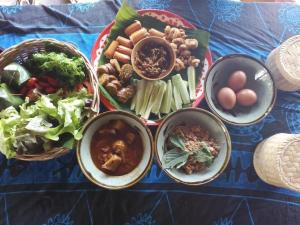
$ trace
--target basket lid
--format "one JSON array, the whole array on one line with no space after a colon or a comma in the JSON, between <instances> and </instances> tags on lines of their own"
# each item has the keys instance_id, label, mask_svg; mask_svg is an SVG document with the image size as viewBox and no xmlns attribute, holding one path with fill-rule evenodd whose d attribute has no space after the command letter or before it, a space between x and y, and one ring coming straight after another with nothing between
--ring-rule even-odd
<instances>
[{"instance_id":1,"label":"basket lid","mask_svg":"<svg viewBox=\"0 0 300 225\"><path fill-rule=\"evenodd\" d=\"M299 63L300 57L300 35L297 35L290 38L283 43L279 48L279 53L277 56L276 63L279 68L281 73L286 79L296 83L300 85L300 67Z\"/></svg>"},{"instance_id":2,"label":"basket lid","mask_svg":"<svg viewBox=\"0 0 300 225\"><path fill-rule=\"evenodd\" d=\"M299 135L294 135L294 137L288 141L290 142L284 146L280 155L279 163L280 175L281 178L284 182L287 185L292 189L298 191L300 191L300 153L299 149L300 143L300 139Z\"/></svg>"}]
</instances>

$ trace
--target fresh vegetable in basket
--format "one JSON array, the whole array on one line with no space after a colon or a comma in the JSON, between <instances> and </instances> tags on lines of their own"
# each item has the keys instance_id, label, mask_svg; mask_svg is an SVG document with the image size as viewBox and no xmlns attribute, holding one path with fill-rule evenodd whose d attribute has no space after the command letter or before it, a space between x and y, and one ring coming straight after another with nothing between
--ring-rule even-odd
<instances>
[{"instance_id":1,"label":"fresh vegetable in basket","mask_svg":"<svg viewBox=\"0 0 300 225\"><path fill-rule=\"evenodd\" d=\"M1 82L2 82L6 83L9 87L13 87L13 88L17 89L26 81L30 78L30 74L28 70L24 67L16 63L11 63L5 67L1 75Z\"/></svg>"},{"instance_id":2,"label":"fresh vegetable in basket","mask_svg":"<svg viewBox=\"0 0 300 225\"><path fill-rule=\"evenodd\" d=\"M14 107L9 107L0 112L0 150L8 158L14 157L17 154L31 153L36 153L42 150L46 150L56 145L63 134L69 134L73 139L77 140L81 139L81 130L83 123L89 112L85 107L88 100L87 89L83 89L79 92L75 92L71 93L63 99L60 92L53 94L45 95L41 95L39 99L34 103L30 103L28 99L20 106L20 113Z\"/></svg>"},{"instance_id":3,"label":"fresh vegetable in basket","mask_svg":"<svg viewBox=\"0 0 300 225\"><path fill-rule=\"evenodd\" d=\"M8 87L5 83L1 83L3 84L0 84L0 110L2 110L10 106L12 106L16 108L24 102L24 100L18 96L14 96L10 91Z\"/></svg>"},{"instance_id":4,"label":"fresh vegetable in basket","mask_svg":"<svg viewBox=\"0 0 300 225\"><path fill-rule=\"evenodd\" d=\"M84 72L85 67L83 59L79 57L68 57L65 53L47 52L43 52L41 53L36 53L32 55L27 64L28 68L33 74L37 75L47 75L51 74L57 79L64 84L71 86L73 86L81 82L85 79L85 70Z\"/></svg>"}]
</instances>

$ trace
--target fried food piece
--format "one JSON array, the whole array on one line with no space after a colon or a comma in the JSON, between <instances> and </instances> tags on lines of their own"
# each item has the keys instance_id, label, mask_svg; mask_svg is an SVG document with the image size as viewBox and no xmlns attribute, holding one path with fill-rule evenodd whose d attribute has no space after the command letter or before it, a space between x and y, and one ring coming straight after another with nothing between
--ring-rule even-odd
<instances>
[{"instance_id":1,"label":"fried food piece","mask_svg":"<svg viewBox=\"0 0 300 225\"><path fill-rule=\"evenodd\" d=\"M122 83L126 83L132 76L133 72L133 68L132 65L128 64L124 64L121 68L119 75L119 77Z\"/></svg>"},{"instance_id":2,"label":"fried food piece","mask_svg":"<svg viewBox=\"0 0 300 225\"><path fill-rule=\"evenodd\" d=\"M190 57L188 61L188 65L195 67L198 67L201 61L199 60L201 59L198 59Z\"/></svg>"},{"instance_id":3,"label":"fried food piece","mask_svg":"<svg viewBox=\"0 0 300 225\"><path fill-rule=\"evenodd\" d=\"M128 85L127 87L120 89L117 93L118 100L123 103L125 103L129 101L129 99L130 99L134 96L135 92L135 86L131 85Z\"/></svg>"},{"instance_id":4,"label":"fried food piece","mask_svg":"<svg viewBox=\"0 0 300 225\"><path fill-rule=\"evenodd\" d=\"M191 51L186 49L186 50L181 51L180 56L186 58L190 57L192 53L191 52Z\"/></svg>"},{"instance_id":5,"label":"fried food piece","mask_svg":"<svg viewBox=\"0 0 300 225\"><path fill-rule=\"evenodd\" d=\"M132 52L132 49L129 48L121 45L119 45L117 49L117 52L119 52L126 55L131 56Z\"/></svg>"},{"instance_id":6,"label":"fried food piece","mask_svg":"<svg viewBox=\"0 0 300 225\"><path fill-rule=\"evenodd\" d=\"M119 167L122 161L122 158L119 156L115 154L113 154L102 166L103 169L113 172Z\"/></svg>"},{"instance_id":7,"label":"fried food piece","mask_svg":"<svg viewBox=\"0 0 300 225\"><path fill-rule=\"evenodd\" d=\"M147 28L141 28L130 35L130 39L134 45L142 39L149 36L149 34L146 29Z\"/></svg>"},{"instance_id":8,"label":"fried food piece","mask_svg":"<svg viewBox=\"0 0 300 225\"><path fill-rule=\"evenodd\" d=\"M141 22L137 20L136 21L127 27L126 27L124 31L127 36L129 36L133 33L141 29L142 27Z\"/></svg>"},{"instance_id":9,"label":"fried food piece","mask_svg":"<svg viewBox=\"0 0 300 225\"><path fill-rule=\"evenodd\" d=\"M176 43L174 44L179 45L186 43L185 42L184 38L174 38L172 41L172 43Z\"/></svg>"},{"instance_id":10,"label":"fried food piece","mask_svg":"<svg viewBox=\"0 0 300 225\"><path fill-rule=\"evenodd\" d=\"M133 46L132 42L130 42L132 41L124 37L120 36L118 36L116 40L120 43L119 44L124 46L128 48L132 48Z\"/></svg>"},{"instance_id":11,"label":"fried food piece","mask_svg":"<svg viewBox=\"0 0 300 225\"><path fill-rule=\"evenodd\" d=\"M198 47L198 43L197 39L186 39L185 41L185 45L186 45L188 49L194 49Z\"/></svg>"},{"instance_id":12,"label":"fried food piece","mask_svg":"<svg viewBox=\"0 0 300 225\"><path fill-rule=\"evenodd\" d=\"M151 37L152 36L163 38L164 37L164 33L157 30L153 28L149 29L149 33Z\"/></svg>"},{"instance_id":13,"label":"fried food piece","mask_svg":"<svg viewBox=\"0 0 300 225\"><path fill-rule=\"evenodd\" d=\"M169 41L171 41L176 38L186 38L186 35L184 30L179 28L174 27L170 27L169 25L167 26L166 26L164 31L166 39Z\"/></svg>"},{"instance_id":14,"label":"fried food piece","mask_svg":"<svg viewBox=\"0 0 300 225\"><path fill-rule=\"evenodd\" d=\"M107 74L102 74L99 78L99 83L104 86L107 84L108 84L109 80L109 75Z\"/></svg>"},{"instance_id":15,"label":"fried food piece","mask_svg":"<svg viewBox=\"0 0 300 225\"><path fill-rule=\"evenodd\" d=\"M99 83L104 86L105 86L110 82L114 80L118 80L117 79L114 75L105 74L101 74L103 75L100 75L99 79Z\"/></svg>"},{"instance_id":16,"label":"fried food piece","mask_svg":"<svg viewBox=\"0 0 300 225\"><path fill-rule=\"evenodd\" d=\"M125 63L129 63L130 61L130 56L127 55L117 51L116 50L113 56L113 58L119 61L120 62Z\"/></svg>"},{"instance_id":17,"label":"fried food piece","mask_svg":"<svg viewBox=\"0 0 300 225\"><path fill-rule=\"evenodd\" d=\"M118 91L120 90L122 86L121 85L119 81L118 80L114 80L110 82L105 86L106 89L111 95L116 96L117 96Z\"/></svg>"},{"instance_id":18,"label":"fried food piece","mask_svg":"<svg viewBox=\"0 0 300 225\"><path fill-rule=\"evenodd\" d=\"M200 60L195 58L195 56L192 56L192 52L189 50L195 49L198 47L198 43L197 39L195 39L187 38L187 36L184 29L168 26L166 26L164 31L165 37L165 39L169 41L176 54L176 59L175 68L176 72L186 68L187 66L191 66L198 67L200 63Z\"/></svg>"},{"instance_id":19,"label":"fried food piece","mask_svg":"<svg viewBox=\"0 0 300 225\"><path fill-rule=\"evenodd\" d=\"M175 43L170 43L170 45L174 51L175 53L176 55L179 50L178 47Z\"/></svg>"},{"instance_id":20,"label":"fried food piece","mask_svg":"<svg viewBox=\"0 0 300 225\"><path fill-rule=\"evenodd\" d=\"M179 44L178 50L179 48L179 52L184 52L182 51L187 50L187 46L185 44L181 44L180 46Z\"/></svg>"},{"instance_id":21,"label":"fried food piece","mask_svg":"<svg viewBox=\"0 0 300 225\"><path fill-rule=\"evenodd\" d=\"M120 69L120 65L119 62L115 59L110 59L110 63L119 74L121 67ZM120 47L119 45L117 49Z\"/></svg>"},{"instance_id":22,"label":"fried food piece","mask_svg":"<svg viewBox=\"0 0 300 225\"><path fill-rule=\"evenodd\" d=\"M117 47L118 47L119 43L117 42L119 41L113 40L107 49L104 54L107 58L112 58L115 52Z\"/></svg>"},{"instance_id":23,"label":"fried food piece","mask_svg":"<svg viewBox=\"0 0 300 225\"><path fill-rule=\"evenodd\" d=\"M174 69L177 71L179 71L185 68L184 62L180 59L178 58L176 58Z\"/></svg>"},{"instance_id":24,"label":"fried food piece","mask_svg":"<svg viewBox=\"0 0 300 225\"><path fill-rule=\"evenodd\" d=\"M112 64L111 63L107 63L103 65L102 65L97 68L97 74L100 75L104 73L109 74L116 74L116 70Z\"/></svg>"}]
</instances>

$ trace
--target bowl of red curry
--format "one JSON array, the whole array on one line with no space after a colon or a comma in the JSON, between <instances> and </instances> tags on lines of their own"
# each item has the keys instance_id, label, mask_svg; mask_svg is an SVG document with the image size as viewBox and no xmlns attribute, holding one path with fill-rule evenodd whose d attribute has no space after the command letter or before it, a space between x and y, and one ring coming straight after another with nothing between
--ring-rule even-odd
<instances>
[{"instance_id":1,"label":"bowl of red curry","mask_svg":"<svg viewBox=\"0 0 300 225\"><path fill-rule=\"evenodd\" d=\"M218 177L225 169L229 161L231 154L231 141L230 136L225 126L221 120L211 113L205 110L197 108L184 108L173 113L166 117L159 126L155 138L155 152L158 163L168 176L178 182L188 185L201 185L210 182Z\"/></svg>"},{"instance_id":2,"label":"bowl of red curry","mask_svg":"<svg viewBox=\"0 0 300 225\"><path fill-rule=\"evenodd\" d=\"M112 111L103 113L89 120L83 129L83 138L77 143L77 156L80 167L85 176L92 182L101 187L109 189L123 189L131 186L135 184L145 176L146 172L150 169L153 157L153 139L150 131L137 116L131 114L124 111Z\"/></svg>"},{"instance_id":3,"label":"bowl of red curry","mask_svg":"<svg viewBox=\"0 0 300 225\"><path fill-rule=\"evenodd\" d=\"M134 47L132 53L131 61L134 71L142 78L148 80L157 80L162 79L171 73L174 67L175 63L176 56L174 51L169 42L162 38L158 37L148 37L139 41Z\"/></svg>"}]
</instances>

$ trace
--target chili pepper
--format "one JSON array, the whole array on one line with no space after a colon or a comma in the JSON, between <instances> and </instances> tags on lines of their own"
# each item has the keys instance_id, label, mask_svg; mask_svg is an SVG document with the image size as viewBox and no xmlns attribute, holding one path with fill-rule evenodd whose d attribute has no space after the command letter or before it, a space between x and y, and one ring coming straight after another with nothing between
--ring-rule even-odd
<instances>
[{"instance_id":1,"label":"chili pepper","mask_svg":"<svg viewBox=\"0 0 300 225\"><path fill-rule=\"evenodd\" d=\"M32 89L28 91L26 95L29 99L29 100L33 102L34 101L36 101L39 95L37 94L35 90L37 89Z\"/></svg>"},{"instance_id":2,"label":"chili pepper","mask_svg":"<svg viewBox=\"0 0 300 225\"><path fill-rule=\"evenodd\" d=\"M56 92L58 90L52 87L47 87L45 91L46 91L47 94L51 94Z\"/></svg>"},{"instance_id":3,"label":"chili pepper","mask_svg":"<svg viewBox=\"0 0 300 225\"><path fill-rule=\"evenodd\" d=\"M38 79L44 81L46 81L46 79L47 81L46 76L39 76Z\"/></svg>"},{"instance_id":4,"label":"chili pepper","mask_svg":"<svg viewBox=\"0 0 300 225\"><path fill-rule=\"evenodd\" d=\"M41 90L45 89L38 83L36 83L35 86L37 89Z\"/></svg>"},{"instance_id":5,"label":"chili pepper","mask_svg":"<svg viewBox=\"0 0 300 225\"><path fill-rule=\"evenodd\" d=\"M25 85L21 88L20 93L21 94L24 96L26 96L27 91L28 93L29 88Z\"/></svg>"},{"instance_id":6,"label":"chili pepper","mask_svg":"<svg viewBox=\"0 0 300 225\"><path fill-rule=\"evenodd\" d=\"M89 94L92 94L94 91L92 86L89 81L85 80L83 83L85 87L86 87Z\"/></svg>"},{"instance_id":7,"label":"chili pepper","mask_svg":"<svg viewBox=\"0 0 300 225\"><path fill-rule=\"evenodd\" d=\"M34 77L32 77L26 82L26 86L30 88L34 88L37 81L38 80Z\"/></svg>"},{"instance_id":8,"label":"chili pepper","mask_svg":"<svg viewBox=\"0 0 300 225\"><path fill-rule=\"evenodd\" d=\"M83 87L83 85L84 84L80 83L76 85L75 88L76 91L80 91Z\"/></svg>"},{"instance_id":9,"label":"chili pepper","mask_svg":"<svg viewBox=\"0 0 300 225\"><path fill-rule=\"evenodd\" d=\"M47 82L54 87L59 87L60 86L58 81L55 79L49 76L44 76Z\"/></svg>"},{"instance_id":10,"label":"chili pepper","mask_svg":"<svg viewBox=\"0 0 300 225\"><path fill-rule=\"evenodd\" d=\"M46 88L51 87L47 82L39 81L38 80L38 84L43 88Z\"/></svg>"}]
</instances>

